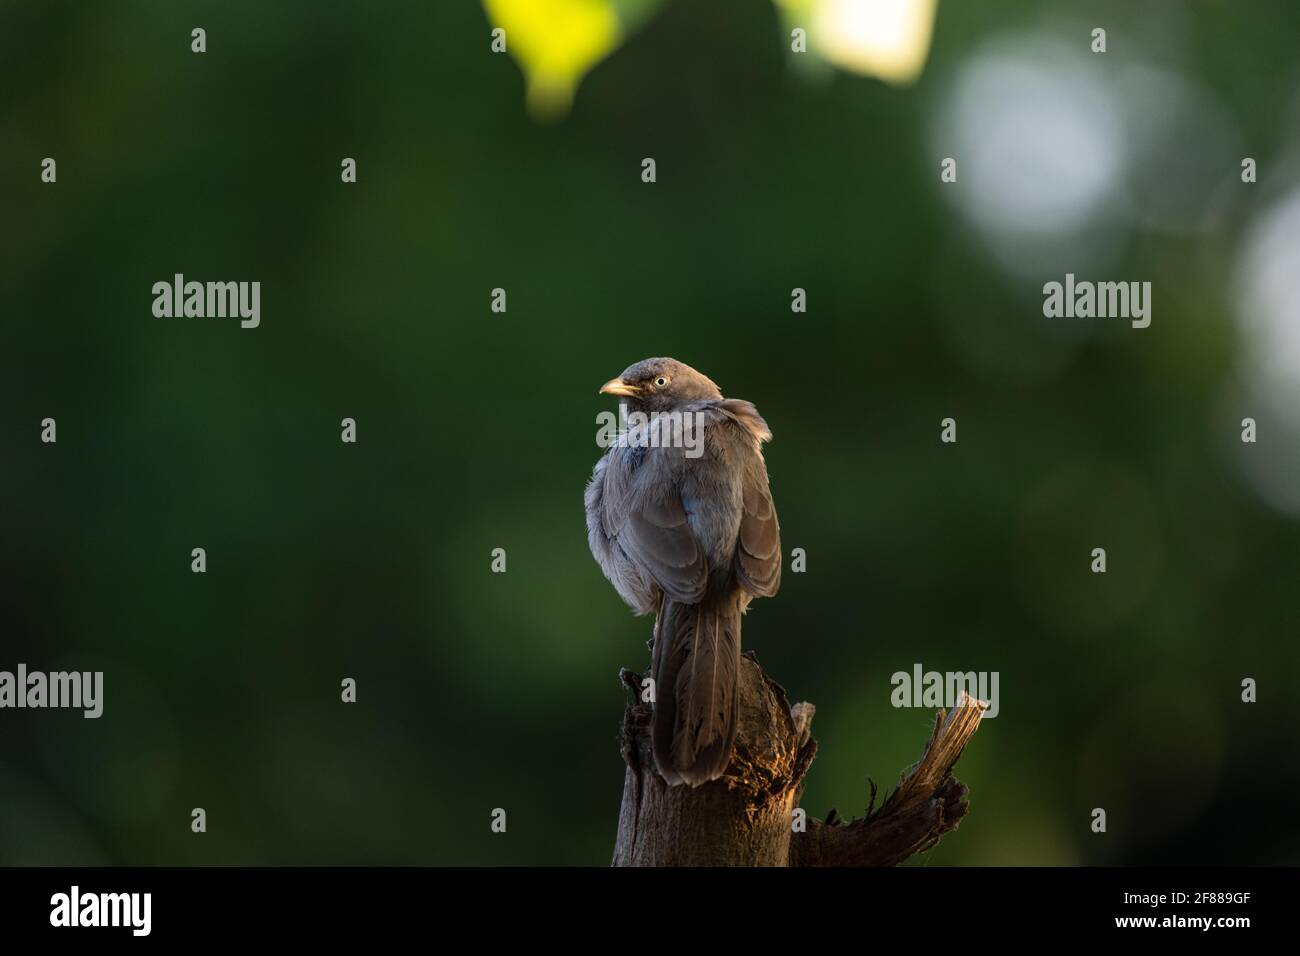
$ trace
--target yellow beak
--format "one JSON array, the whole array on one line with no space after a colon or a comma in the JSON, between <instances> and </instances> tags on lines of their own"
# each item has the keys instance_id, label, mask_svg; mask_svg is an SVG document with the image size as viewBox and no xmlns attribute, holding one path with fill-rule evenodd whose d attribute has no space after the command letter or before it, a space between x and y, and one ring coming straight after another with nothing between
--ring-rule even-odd
<instances>
[{"instance_id":1,"label":"yellow beak","mask_svg":"<svg viewBox=\"0 0 1300 956\"><path fill-rule=\"evenodd\" d=\"M600 394L607 394L625 397L635 397L638 393L637 388L624 382L621 378L615 378L602 385L599 391Z\"/></svg>"}]
</instances>

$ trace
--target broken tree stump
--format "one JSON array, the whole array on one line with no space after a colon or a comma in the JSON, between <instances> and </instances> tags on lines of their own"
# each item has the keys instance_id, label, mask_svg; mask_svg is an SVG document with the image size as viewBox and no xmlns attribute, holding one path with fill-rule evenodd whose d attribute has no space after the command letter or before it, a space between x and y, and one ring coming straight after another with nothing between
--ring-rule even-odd
<instances>
[{"instance_id":1,"label":"broken tree stump","mask_svg":"<svg viewBox=\"0 0 1300 956\"><path fill-rule=\"evenodd\" d=\"M956 828L968 809L967 788L951 775L952 768L976 730L986 705L966 695L946 715L940 711L921 759L903 774L898 787L876 808L874 783L866 816L849 822L840 821L833 809L824 821L809 817L800 833L791 824L818 746L810 731L815 707L808 703L790 704L785 690L765 674L751 652L743 655L738 674L738 730L730 764L721 778L694 789L687 786L669 787L656 771L650 741L651 705L640 702L641 676L624 669L620 676L634 695L624 714L622 749L626 769L613 866L892 866L934 846L942 835Z\"/></svg>"}]
</instances>

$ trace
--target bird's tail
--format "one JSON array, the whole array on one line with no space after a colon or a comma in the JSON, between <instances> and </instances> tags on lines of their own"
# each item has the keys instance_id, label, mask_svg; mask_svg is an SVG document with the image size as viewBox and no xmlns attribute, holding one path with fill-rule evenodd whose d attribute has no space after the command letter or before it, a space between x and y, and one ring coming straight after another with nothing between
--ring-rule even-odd
<instances>
[{"instance_id":1,"label":"bird's tail","mask_svg":"<svg viewBox=\"0 0 1300 956\"><path fill-rule=\"evenodd\" d=\"M694 787L722 776L729 762L736 731L741 609L735 593L721 597L706 596L700 604L685 604L663 597L657 618L652 665L655 693L652 732L653 751L659 772L670 785L686 783Z\"/></svg>"}]
</instances>

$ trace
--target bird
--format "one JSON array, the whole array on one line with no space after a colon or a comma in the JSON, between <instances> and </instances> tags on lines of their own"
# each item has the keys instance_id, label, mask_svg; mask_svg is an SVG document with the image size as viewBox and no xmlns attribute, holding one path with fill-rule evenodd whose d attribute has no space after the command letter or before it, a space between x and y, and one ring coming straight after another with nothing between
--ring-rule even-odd
<instances>
[{"instance_id":1,"label":"bird","mask_svg":"<svg viewBox=\"0 0 1300 956\"><path fill-rule=\"evenodd\" d=\"M607 579L637 615L655 614L651 667L653 683L652 749L658 774L670 785L700 786L725 774L737 731L738 684L741 650L741 618L754 598L775 596L781 579L780 531L762 448L773 435L752 402L726 397L706 375L675 359L661 356L637 362L600 387L599 394L617 396L626 406L628 426L597 461L584 495L589 548Z\"/></svg>"}]
</instances>

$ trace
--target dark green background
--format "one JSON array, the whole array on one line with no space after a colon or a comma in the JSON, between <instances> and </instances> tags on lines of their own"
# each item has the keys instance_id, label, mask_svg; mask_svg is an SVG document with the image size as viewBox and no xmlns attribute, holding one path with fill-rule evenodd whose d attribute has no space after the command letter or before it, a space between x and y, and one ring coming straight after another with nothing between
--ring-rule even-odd
<instances>
[{"instance_id":1,"label":"dark green background","mask_svg":"<svg viewBox=\"0 0 1300 956\"><path fill-rule=\"evenodd\" d=\"M1246 412L1215 405L1241 345L1223 286L1229 237L1208 259L1183 239L1135 232L1113 277L1156 281L1154 325L1063 341L1041 316L1038 285L1006 277L942 196L928 133L944 82L968 53L997 33L1059 19L1063 5L942 0L927 72L909 89L841 73L810 83L789 68L782 25L767 2L671 3L583 82L570 116L549 125L528 118L518 66L488 51L488 20L475 3L5 3L0 21L0 668L105 670L106 713L0 711L0 863L603 864L609 860L622 783L619 666L643 666L650 622L630 616L588 554L580 497L594 460L598 385L640 357L675 355L760 407L776 435L767 455L786 548L805 547L809 566L748 614L743 640L797 700L815 701L820 750L802 806L860 814L871 777L886 787L919 755L932 715L889 706L890 674L913 667L1000 671L1001 715L982 728L957 770L972 791L970 817L919 864L1298 863L1293 793L1300 782L1294 702L1300 525L1257 498L1222 452ZM1279 146L1279 108L1297 88L1294 3L1187 5L1186 70L1223 100L1262 168ZM262 327L245 331L234 320L154 319L150 286L178 271L193 279L262 281ZM1124 41L1129 4L1097 5L1113 46ZM1108 547L1110 573L1088 574L1089 550ZM1260 680L1260 703L1239 702L1241 677ZM42 157L58 158L58 185L38 182ZM940 444L939 420L957 417L960 442ZM359 444L339 442L341 417L358 419ZM339 183L341 157L358 159L359 183ZM58 445L38 442L43 417L58 419ZM339 703L342 677L357 678L359 703ZM790 314L793 286L809 290L808 314ZM508 574L489 573L492 548L508 549ZM189 52L191 27L207 28L208 53ZM1091 808L1108 809L1108 833L1089 832ZM489 833L492 808L508 810L508 834ZM208 549L208 574L189 572L194 546ZM658 183L640 182L641 157L657 158ZM508 314L488 310L495 286L508 289ZM209 832L190 833L194 806L207 808Z\"/></svg>"}]
</instances>

